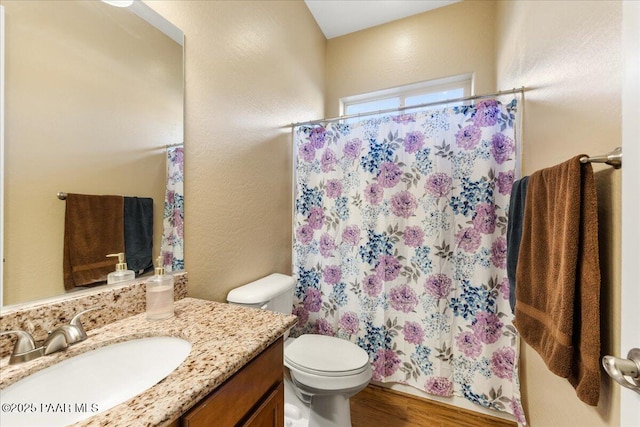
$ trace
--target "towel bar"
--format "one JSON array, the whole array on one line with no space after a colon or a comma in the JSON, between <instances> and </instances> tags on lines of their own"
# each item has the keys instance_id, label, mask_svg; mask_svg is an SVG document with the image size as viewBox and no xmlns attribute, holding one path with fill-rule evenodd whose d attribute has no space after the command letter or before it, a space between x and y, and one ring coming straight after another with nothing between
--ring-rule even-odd
<instances>
[{"instance_id":1,"label":"towel bar","mask_svg":"<svg viewBox=\"0 0 640 427\"><path fill-rule=\"evenodd\" d=\"M67 196L67 193L63 192L58 192L57 195L58 199L62 200L66 200Z\"/></svg>"},{"instance_id":2,"label":"towel bar","mask_svg":"<svg viewBox=\"0 0 640 427\"><path fill-rule=\"evenodd\" d=\"M609 153L605 155L595 156L591 157L585 156L580 158L580 163L586 163L588 162L593 163L604 163L613 166L616 170L622 166L622 147L618 147Z\"/></svg>"}]
</instances>

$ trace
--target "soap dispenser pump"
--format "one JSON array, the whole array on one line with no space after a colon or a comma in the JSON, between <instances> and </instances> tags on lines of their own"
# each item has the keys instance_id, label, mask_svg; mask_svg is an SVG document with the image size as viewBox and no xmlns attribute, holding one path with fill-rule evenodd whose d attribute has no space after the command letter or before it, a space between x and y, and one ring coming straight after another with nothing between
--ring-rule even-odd
<instances>
[{"instance_id":1,"label":"soap dispenser pump","mask_svg":"<svg viewBox=\"0 0 640 427\"><path fill-rule=\"evenodd\" d=\"M165 270L162 263L162 257L158 256L156 260L156 264L154 276L149 279L146 283L146 316L147 320L161 320L174 316L174 279L172 275L165 274Z\"/></svg>"},{"instance_id":2,"label":"soap dispenser pump","mask_svg":"<svg viewBox=\"0 0 640 427\"><path fill-rule=\"evenodd\" d=\"M107 257L118 257L118 262L116 265L116 270L108 274L107 279L107 284L112 284L125 281L132 280L136 277L134 271L127 269L127 265L125 261L125 254L121 252L120 253L112 254L107 255Z\"/></svg>"}]
</instances>

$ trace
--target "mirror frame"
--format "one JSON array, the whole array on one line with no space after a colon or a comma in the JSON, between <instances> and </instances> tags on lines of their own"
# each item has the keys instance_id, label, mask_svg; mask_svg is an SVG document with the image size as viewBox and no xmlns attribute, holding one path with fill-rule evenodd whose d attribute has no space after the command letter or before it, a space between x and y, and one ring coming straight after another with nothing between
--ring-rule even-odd
<instances>
[{"instance_id":1,"label":"mirror frame","mask_svg":"<svg viewBox=\"0 0 640 427\"><path fill-rule=\"evenodd\" d=\"M4 83L5 75L4 61L5 55L5 15L4 6L0 4L0 307L3 307L4 283L3 279L4 271L4 182L4 163L5 159L4 148L4 131L5 127L4 118L4 107L5 103L4 101L5 87Z\"/></svg>"}]
</instances>

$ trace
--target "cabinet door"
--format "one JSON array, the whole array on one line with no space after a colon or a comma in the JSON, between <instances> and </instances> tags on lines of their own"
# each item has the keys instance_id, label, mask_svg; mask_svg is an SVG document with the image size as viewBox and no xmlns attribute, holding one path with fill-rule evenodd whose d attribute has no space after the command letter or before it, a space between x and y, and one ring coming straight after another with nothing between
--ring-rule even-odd
<instances>
[{"instance_id":1,"label":"cabinet door","mask_svg":"<svg viewBox=\"0 0 640 427\"><path fill-rule=\"evenodd\" d=\"M281 383L266 399L263 403L242 426L245 427L284 427L284 383Z\"/></svg>"},{"instance_id":2,"label":"cabinet door","mask_svg":"<svg viewBox=\"0 0 640 427\"><path fill-rule=\"evenodd\" d=\"M268 396L271 396L283 379L283 339L281 338L266 350L201 401L197 404L182 417L182 426L187 427L230 427L242 425L242 421L253 414L252 408L261 407L260 403Z\"/></svg>"}]
</instances>

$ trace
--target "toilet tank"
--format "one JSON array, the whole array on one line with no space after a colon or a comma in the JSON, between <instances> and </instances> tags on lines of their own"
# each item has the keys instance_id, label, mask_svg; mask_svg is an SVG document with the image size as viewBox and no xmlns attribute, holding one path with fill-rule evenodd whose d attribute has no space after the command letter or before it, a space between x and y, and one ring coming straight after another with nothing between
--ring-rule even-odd
<instances>
[{"instance_id":1,"label":"toilet tank","mask_svg":"<svg viewBox=\"0 0 640 427\"><path fill-rule=\"evenodd\" d=\"M274 273L270 275L231 290L227 296L228 303L278 312L288 314L292 312L294 280L291 276L278 273Z\"/></svg>"}]
</instances>

